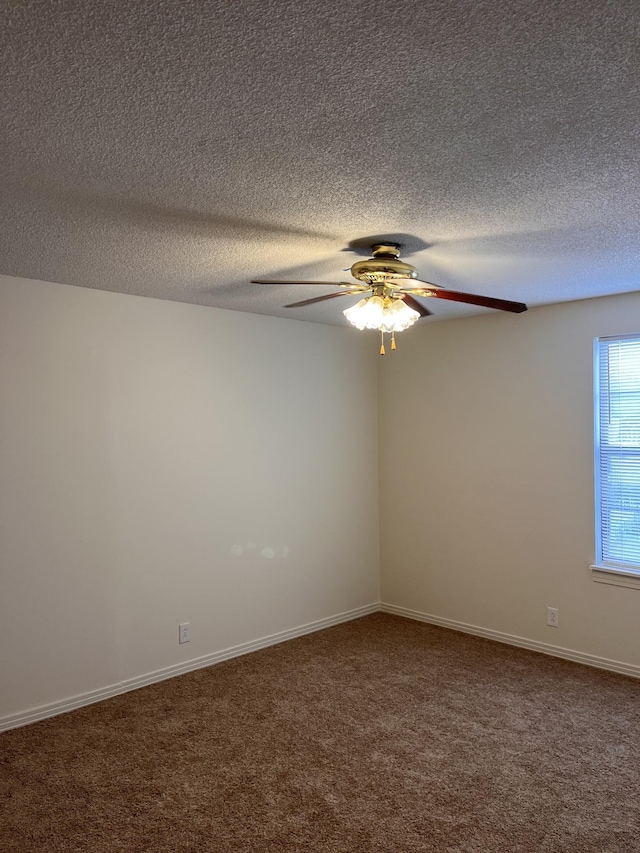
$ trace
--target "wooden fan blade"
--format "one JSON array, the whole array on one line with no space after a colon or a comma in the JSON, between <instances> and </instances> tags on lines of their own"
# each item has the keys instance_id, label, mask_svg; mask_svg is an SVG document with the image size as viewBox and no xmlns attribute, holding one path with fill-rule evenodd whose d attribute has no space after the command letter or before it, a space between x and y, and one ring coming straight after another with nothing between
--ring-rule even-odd
<instances>
[{"instance_id":1,"label":"wooden fan blade","mask_svg":"<svg viewBox=\"0 0 640 853\"><path fill-rule=\"evenodd\" d=\"M449 290L424 282L414 282L418 286L411 289L418 295L428 296L451 301L464 303L516 313L521 313L527 310L527 305L519 302Z\"/></svg>"},{"instance_id":2,"label":"wooden fan blade","mask_svg":"<svg viewBox=\"0 0 640 853\"><path fill-rule=\"evenodd\" d=\"M301 307L313 304L343 296L352 295L361 295L363 291L361 290L343 290L341 291L305 300L283 306L283 307L288 308Z\"/></svg>"},{"instance_id":3,"label":"wooden fan blade","mask_svg":"<svg viewBox=\"0 0 640 853\"><path fill-rule=\"evenodd\" d=\"M334 286L339 286L352 288L357 285L355 282L339 282L317 281L294 281L272 280L252 280L250 283L272 285L297 285Z\"/></svg>"},{"instance_id":4,"label":"wooden fan blade","mask_svg":"<svg viewBox=\"0 0 640 853\"><path fill-rule=\"evenodd\" d=\"M417 300L412 296L404 292L402 299L411 308L416 311L420 314L420 318L432 315L432 312L425 307Z\"/></svg>"},{"instance_id":5,"label":"wooden fan blade","mask_svg":"<svg viewBox=\"0 0 640 853\"><path fill-rule=\"evenodd\" d=\"M489 308L517 313L521 313L527 310L527 305L523 303L478 295L440 289L427 292L429 296L451 301L471 304Z\"/></svg>"}]
</instances>

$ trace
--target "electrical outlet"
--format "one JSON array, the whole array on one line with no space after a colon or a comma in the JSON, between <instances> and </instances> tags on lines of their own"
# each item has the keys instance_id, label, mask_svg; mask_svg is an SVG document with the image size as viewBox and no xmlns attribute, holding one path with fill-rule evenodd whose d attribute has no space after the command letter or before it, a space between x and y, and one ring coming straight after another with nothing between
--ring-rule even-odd
<instances>
[{"instance_id":1,"label":"electrical outlet","mask_svg":"<svg viewBox=\"0 0 640 853\"><path fill-rule=\"evenodd\" d=\"M179 624L179 644L190 642L190 622L189 622Z\"/></svg>"},{"instance_id":2,"label":"electrical outlet","mask_svg":"<svg viewBox=\"0 0 640 853\"><path fill-rule=\"evenodd\" d=\"M553 627L559 627L559 612L558 608L551 607L547 607L547 625Z\"/></svg>"}]
</instances>

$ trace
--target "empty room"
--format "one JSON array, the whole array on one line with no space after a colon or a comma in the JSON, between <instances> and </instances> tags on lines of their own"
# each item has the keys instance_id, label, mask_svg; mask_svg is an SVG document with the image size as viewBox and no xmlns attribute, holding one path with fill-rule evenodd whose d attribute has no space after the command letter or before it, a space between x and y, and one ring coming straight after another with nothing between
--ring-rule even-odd
<instances>
[{"instance_id":1,"label":"empty room","mask_svg":"<svg viewBox=\"0 0 640 853\"><path fill-rule=\"evenodd\" d=\"M336 2L155 0L8 0L0 11L0 845L1 853L301 853L638 853L640 849L640 85L640 9L630 0Z\"/></svg>"}]
</instances>

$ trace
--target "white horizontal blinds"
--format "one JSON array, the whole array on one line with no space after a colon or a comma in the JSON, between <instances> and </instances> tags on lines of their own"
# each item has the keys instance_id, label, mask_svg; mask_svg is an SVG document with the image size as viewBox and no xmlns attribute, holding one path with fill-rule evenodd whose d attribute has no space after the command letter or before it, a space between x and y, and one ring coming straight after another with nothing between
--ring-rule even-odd
<instances>
[{"instance_id":1,"label":"white horizontal blinds","mask_svg":"<svg viewBox=\"0 0 640 853\"><path fill-rule=\"evenodd\" d=\"M640 567L640 337L614 339L601 339L598 343L598 434L599 501L600 557L603 563L623 564Z\"/></svg>"}]
</instances>

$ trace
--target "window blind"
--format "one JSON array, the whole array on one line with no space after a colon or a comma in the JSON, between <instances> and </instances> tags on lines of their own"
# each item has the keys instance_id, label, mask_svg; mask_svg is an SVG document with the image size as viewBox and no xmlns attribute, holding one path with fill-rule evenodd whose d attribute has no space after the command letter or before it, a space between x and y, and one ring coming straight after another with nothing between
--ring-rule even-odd
<instances>
[{"instance_id":1,"label":"window blind","mask_svg":"<svg viewBox=\"0 0 640 853\"><path fill-rule=\"evenodd\" d=\"M597 561L603 565L627 566L640 569L640 335L615 338L601 338L596 341L595 376L596 407L596 495Z\"/></svg>"}]
</instances>

